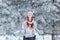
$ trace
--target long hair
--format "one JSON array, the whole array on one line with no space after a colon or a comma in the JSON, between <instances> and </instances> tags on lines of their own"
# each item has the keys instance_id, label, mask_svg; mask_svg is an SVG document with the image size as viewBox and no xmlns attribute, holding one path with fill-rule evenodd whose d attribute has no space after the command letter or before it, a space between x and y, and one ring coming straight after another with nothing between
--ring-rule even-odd
<instances>
[{"instance_id":1,"label":"long hair","mask_svg":"<svg viewBox=\"0 0 60 40\"><path fill-rule=\"evenodd\" d=\"M31 26L31 28L34 28L34 24L35 23L29 24L27 21L27 26L28 28L30 24ZM32 18L30 22L32 22L35 17L34 16L30 17ZM27 15L26 20L29 21L29 17Z\"/></svg>"},{"instance_id":2,"label":"long hair","mask_svg":"<svg viewBox=\"0 0 60 40\"><path fill-rule=\"evenodd\" d=\"M31 25L30 29L31 28L34 28L34 23L30 24L29 23L27 21L27 27L29 27L29 25Z\"/></svg>"}]
</instances>

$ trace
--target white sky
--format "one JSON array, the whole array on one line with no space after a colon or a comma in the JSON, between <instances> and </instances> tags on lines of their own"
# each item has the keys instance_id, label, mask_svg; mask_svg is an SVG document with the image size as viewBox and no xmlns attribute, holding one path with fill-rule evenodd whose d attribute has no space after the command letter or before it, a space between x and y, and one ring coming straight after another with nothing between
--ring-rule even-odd
<instances>
[{"instance_id":1,"label":"white sky","mask_svg":"<svg viewBox=\"0 0 60 40\"><path fill-rule=\"evenodd\" d=\"M3 1L1 0L0 0L1 3Z\"/></svg>"}]
</instances>

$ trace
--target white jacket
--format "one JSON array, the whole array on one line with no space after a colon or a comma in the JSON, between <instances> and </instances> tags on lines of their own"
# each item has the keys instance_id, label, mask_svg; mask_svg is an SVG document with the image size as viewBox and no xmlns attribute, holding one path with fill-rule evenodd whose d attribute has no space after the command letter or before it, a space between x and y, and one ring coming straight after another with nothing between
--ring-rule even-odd
<instances>
[{"instance_id":1,"label":"white jacket","mask_svg":"<svg viewBox=\"0 0 60 40\"><path fill-rule=\"evenodd\" d=\"M26 21L25 21L23 22L22 23L22 30L23 36L27 37L31 37L35 36L35 30L37 26L37 25L36 21L33 21L34 25L34 28L32 29L26 27Z\"/></svg>"}]
</instances>

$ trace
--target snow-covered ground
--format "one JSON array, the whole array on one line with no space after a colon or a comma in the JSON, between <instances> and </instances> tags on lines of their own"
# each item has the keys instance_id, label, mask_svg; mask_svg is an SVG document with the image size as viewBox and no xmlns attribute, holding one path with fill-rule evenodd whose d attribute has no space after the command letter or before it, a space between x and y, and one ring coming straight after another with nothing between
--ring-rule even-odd
<instances>
[{"instance_id":1,"label":"snow-covered ground","mask_svg":"<svg viewBox=\"0 0 60 40\"><path fill-rule=\"evenodd\" d=\"M23 37L16 36L10 35L11 36L6 35L4 36L0 36L0 40L23 40ZM51 40L51 35L39 35L41 36L36 36L36 40Z\"/></svg>"}]
</instances>

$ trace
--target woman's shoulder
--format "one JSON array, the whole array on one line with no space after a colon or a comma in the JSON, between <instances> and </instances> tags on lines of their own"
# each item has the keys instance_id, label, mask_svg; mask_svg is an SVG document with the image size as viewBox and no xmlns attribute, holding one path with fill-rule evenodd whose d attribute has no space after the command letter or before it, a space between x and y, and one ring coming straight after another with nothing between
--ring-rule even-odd
<instances>
[{"instance_id":1,"label":"woman's shoulder","mask_svg":"<svg viewBox=\"0 0 60 40\"><path fill-rule=\"evenodd\" d=\"M26 24L26 21L23 21L22 24ZM32 22L35 24L38 22L34 21Z\"/></svg>"}]
</instances>

